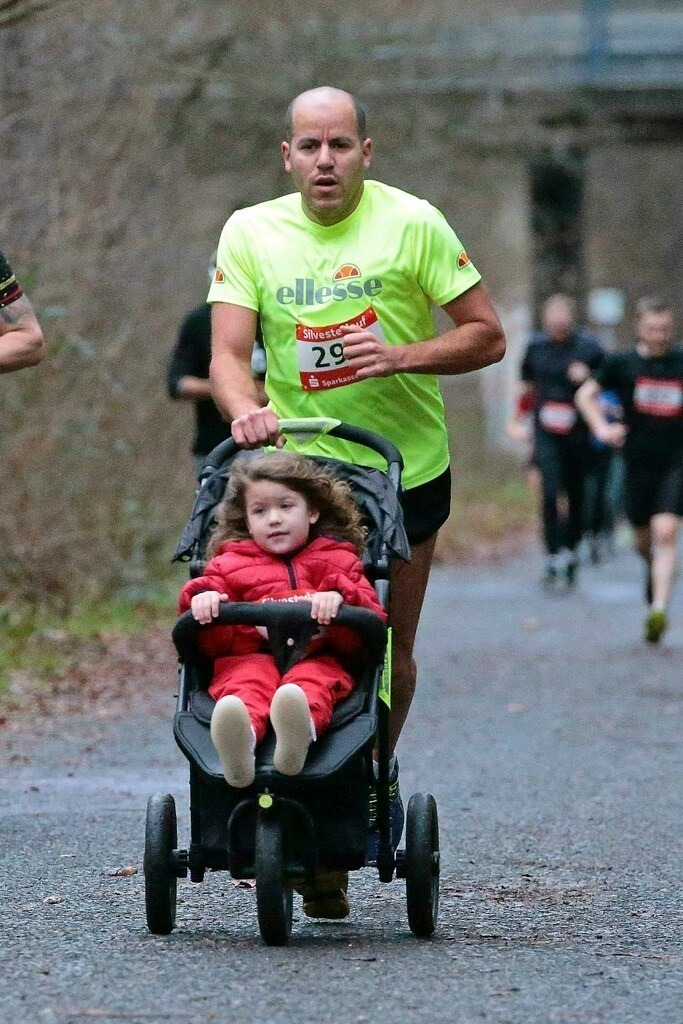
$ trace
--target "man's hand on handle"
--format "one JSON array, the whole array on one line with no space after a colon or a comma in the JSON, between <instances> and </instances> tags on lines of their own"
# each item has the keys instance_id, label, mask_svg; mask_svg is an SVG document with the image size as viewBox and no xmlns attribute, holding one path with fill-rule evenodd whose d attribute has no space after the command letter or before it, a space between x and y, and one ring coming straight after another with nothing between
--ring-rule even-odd
<instances>
[{"instance_id":1,"label":"man's hand on handle","mask_svg":"<svg viewBox=\"0 0 683 1024\"><path fill-rule=\"evenodd\" d=\"M285 443L285 437L280 433L279 422L275 414L270 409L264 407L254 409L234 419L231 425L232 436L237 445L245 449L253 449L268 445L273 445L281 449Z\"/></svg>"}]
</instances>

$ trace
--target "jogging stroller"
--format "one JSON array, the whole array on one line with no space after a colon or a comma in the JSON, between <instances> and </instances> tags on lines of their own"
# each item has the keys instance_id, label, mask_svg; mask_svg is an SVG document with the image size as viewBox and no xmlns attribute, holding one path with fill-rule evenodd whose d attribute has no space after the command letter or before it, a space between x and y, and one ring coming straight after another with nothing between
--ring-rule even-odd
<instances>
[{"instance_id":1,"label":"jogging stroller","mask_svg":"<svg viewBox=\"0 0 683 1024\"><path fill-rule=\"evenodd\" d=\"M374 865L382 882L405 877L409 926L416 936L429 936L436 926L439 894L439 845L437 807L431 794L414 794L407 803L405 849L393 850L390 825L388 719L390 700L390 633L377 615L365 609L342 606L334 624L351 627L360 634L367 656L353 692L335 708L330 728L310 749L301 775L283 776L273 768L274 737L271 729L257 749L255 782L246 789L234 789L226 782L208 729L214 702L207 692L212 669L196 644L201 626L188 611L177 621L172 634L180 658L179 685L174 723L175 739L190 765L190 849L178 849L175 801L171 794L156 793L148 801L144 859L146 917L150 932L168 935L175 926L177 878L201 882L206 870L228 870L234 879L255 879L258 925L267 945L284 945L292 932L293 879L312 880L317 870L348 871ZM311 455L349 483L369 531L363 562L384 608L388 607L390 558L410 556L398 501L402 463L400 451L379 435L336 420L282 420L282 433L303 440L325 433L380 453L387 472ZM174 559L189 561L191 576L199 575L204 567L204 549L235 457L243 457L230 438L211 452L203 471L191 519L181 537ZM274 654L284 657L311 635L310 603L269 602L260 604L223 603L215 623L265 625ZM377 859L367 859L370 789L376 788ZM372 751L378 749L378 779L373 776Z\"/></svg>"}]
</instances>

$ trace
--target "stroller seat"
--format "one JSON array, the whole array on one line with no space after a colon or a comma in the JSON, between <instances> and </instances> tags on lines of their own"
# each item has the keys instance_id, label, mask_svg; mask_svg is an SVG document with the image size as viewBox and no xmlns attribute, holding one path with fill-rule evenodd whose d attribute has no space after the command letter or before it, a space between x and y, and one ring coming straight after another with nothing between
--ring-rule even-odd
<instances>
[{"instance_id":1,"label":"stroller seat","mask_svg":"<svg viewBox=\"0 0 683 1024\"><path fill-rule=\"evenodd\" d=\"M386 627L374 613L364 609L350 607L341 609L337 620L340 625L348 625L360 632L364 642L365 664L356 677L356 687L349 696L335 707L328 731L311 745L303 771L297 777L297 783L325 779L335 775L374 739L377 728L376 696L377 674L383 660L386 637ZM214 702L206 690L207 664L197 653L195 645L200 628L189 613L184 614L174 628L174 639L185 661L181 674L181 690L174 722L175 739L183 753L208 777L224 780L223 770L210 736L210 723ZM282 605L277 602L266 604L235 603L221 604L216 623L238 622L285 628L285 632L295 633L302 623L310 623L310 602ZM287 784L288 779L273 768L274 735L270 727L267 734L257 749L255 787Z\"/></svg>"},{"instance_id":2,"label":"stroller seat","mask_svg":"<svg viewBox=\"0 0 683 1024\"><path fill-rule=\"evenodd\" d=\"M312 782L334 776L374 738L377 727L377 713L365 711L366 694L360 686L335 708L329 730L311 747L303 770L297 777L297 782ZM180 712L175 716L174 731L176 741L186 757L195 763L207 776L223 780L223 772L218 755L210 737L209 724L214 702L205 690L197 690L192 693L189 702L189 710ZM276 784L284 778L276 773L273 766L273 757L275 742L273 731L269 729L264 741L258 746L256 754L256 777L253 785L257 789Z\"/></svg>"}]
</instances>

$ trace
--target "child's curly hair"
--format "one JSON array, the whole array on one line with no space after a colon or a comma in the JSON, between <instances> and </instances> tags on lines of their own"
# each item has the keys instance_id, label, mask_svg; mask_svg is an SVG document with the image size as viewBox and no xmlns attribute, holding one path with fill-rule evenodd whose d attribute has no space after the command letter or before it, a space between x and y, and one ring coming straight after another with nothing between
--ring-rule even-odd
<instances>
[{"instance_id":1,"label":"child's curly hair","mask_svg":"<svg viewBox=\"0 0 683 1024\"><path fill-rule=\"evenodd\" d=\"M213 558L222 542L233 539L246 539L250 536L246 518L246 492L248 484L258 481L269 481L281 484L302 495L310 508L319 513L319 518L311 527L311 539L324 534L329 534L351 542L360 556L364 545L366 532L349 486L343 481L336 479L322 466L306 456L288 452L274 452L255 457L236 460L231 471L224 500L219 509L216 526L208 543L207 556Z\"/></svg>"}]
</instances>

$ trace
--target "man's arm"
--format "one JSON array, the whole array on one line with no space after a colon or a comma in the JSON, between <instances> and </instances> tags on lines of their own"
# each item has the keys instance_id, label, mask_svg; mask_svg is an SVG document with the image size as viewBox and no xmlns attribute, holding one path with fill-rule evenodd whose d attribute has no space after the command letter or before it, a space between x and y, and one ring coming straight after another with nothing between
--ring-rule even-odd
<instances>
[{"instance_id":1,"label":"man's arm","mask_svg":"<svg viewBox=\"0 0 683 1024\"><path fill-rule=\"evenodd\" d=\"M34 365L40 362L45 352L45 345L42 331L30 303L24 295L0 308L0 373L5 373Z\"/></svg>"},{"instance_id":2,"label":"man's arm","mask_svg":"<svg viewBox=\"0 0 683 1024\"><path fill-rule=\"evenodd\" d=\"M380 341L370 331L359 331L352 327L344 329L344 354L349 366L355 370L360 378L387 376L399 373L421 373L450 375L468 373L501 360L505 352L505 336L498 317L482 284L478 283L442 307L456 326L435 338L406 345L388 345Z\"/></svg>"},{"instance_id":3,"label":"man's arm","mask_svg":"<svg viewBox=\"0 0 683 1024\"><path fill-rule=\"evenodd\" d=\"M259 394L252 373L251 359L257 323L257 313L249 308L226 303L215 302L212 308L212 352L210 376L214 401L225 418L232 421L231 427L233 439L241 446L255 448L267 443L281 445L285 442L280 434L277 417L272 411L261 406Z\"/></svg>"},{"instance_id":4,"label":"man's arm","mask_svg":"<svg viewBox=\"0 0 683 1024\"><path fill-rule=\"evenodd\" d=\"M622 447L626 434L626 429L623 423L610 423L606 418L600 405L599 399L601 388L597 381L589 377L578 390L575 396L575 402L585 421L596 438L606 444L616 447Z\"/></svg>"}]
</instances>

